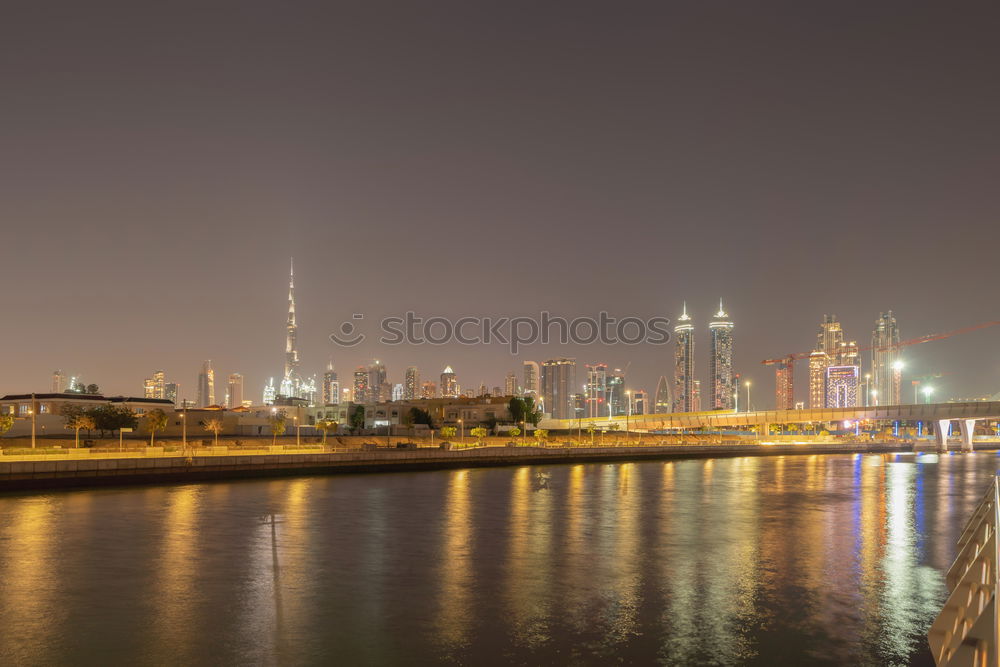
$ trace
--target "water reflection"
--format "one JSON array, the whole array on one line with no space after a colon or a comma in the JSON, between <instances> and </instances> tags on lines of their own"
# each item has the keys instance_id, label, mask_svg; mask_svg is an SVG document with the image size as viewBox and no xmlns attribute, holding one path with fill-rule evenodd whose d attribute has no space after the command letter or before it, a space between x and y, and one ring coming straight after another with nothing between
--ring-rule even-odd
<instances>
[{"instance_id":1,"label":"water reflection","mask_svg":"<svg viewBox=\"0 0 1000 667\"><path fill-rule=\"evenodd\" d=\"M943 573L954 557L957 535L996 469L997 456L981 455L928 457L866 455L761 457L314 478L0 498L0 654L5 664L63 664L85 654L104 664L506 663L527 664L710 664L767 663L900 664L928 659L923 634L944 598Z\"/></svg>"}]
</instances>

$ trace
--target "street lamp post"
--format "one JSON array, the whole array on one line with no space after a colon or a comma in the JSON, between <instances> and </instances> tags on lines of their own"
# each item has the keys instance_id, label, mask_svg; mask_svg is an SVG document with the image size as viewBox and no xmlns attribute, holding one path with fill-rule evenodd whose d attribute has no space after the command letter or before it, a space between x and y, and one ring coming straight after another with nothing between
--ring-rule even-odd
<instances>
[{"instance_id":1,"label":"street lamp post","mask_svg":"<svg viewBox=\"0 0 1000 667\"><path fill-rule=\"evenodd\" d=\"M186 419L187 407L186 402L182 404L182 447L185 452L187 448Z\"/></svg>"},{"instance_id":2,"label":"street lamp post","mask_svg":"<svg viewBox=\"0 0 1000 667\"><path fill-rule=\"evenodd\" d=\"M29 410L29 414L31 418L31 448L36 449L36 411L37 413L35 396L34 392L31 396L31 405Z\"/></svg>"},{"instance_id":3,"label":"street lamp post","mask_svg":"<svg viewBox=\"0 0 1000 667\"><path fill-rule=\"evenodd\" d=\"M459 419L458 421L460 428L460 445L464 446L464 423L462 419Z\"/></svg>"},{"instance_id":4,"label":"street lamp post","mask_svg":"<svg viewBox=\"0 0 1000 667\"><path fill-rule=\"evenodd\" d=\"M747 405L746 406L746 411L749 412L751 411L751 407L750 392L751 385L750 381L744 381L744 385L746 388L747 397L746 400Z\"/></svg>"},{"instance_id":5,"label":"street lamp post","mask_svg":"<svg viewBox=\"0 0 1000 667\"><path fill-rule=\"evenodd\" d=\"M298 418L296 414L293 419L294 426L296 430L296 447L300 447L300 427L298 423Z\"/></svg>"},{"instance_id":6,"label":"street lamp post","mask_svg":"<svg viewBox=\"0 0 1000 667\"><path fill-rule=\"evenodd\" d=\"M629 440L629 419L631 415L632 408L631 401L631 390L626 390L627 403L626 422L626 442L630 441Z\"/></svg>"}]
</instances>

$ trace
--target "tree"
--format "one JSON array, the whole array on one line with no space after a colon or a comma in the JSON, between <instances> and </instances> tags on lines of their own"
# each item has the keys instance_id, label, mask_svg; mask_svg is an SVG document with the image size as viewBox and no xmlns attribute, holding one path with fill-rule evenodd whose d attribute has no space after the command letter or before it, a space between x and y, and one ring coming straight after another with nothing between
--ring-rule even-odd
<instances>
[{"instance_id":1,"label":"tree","mask_svg":"<svg viewBox=\"0 0 1000 667\"><path fill-rule=\"evenodd\" d=\"M536 429L534 432L534 436L539 444L543 444L548 438L549 432L545 429Z\"/></svg>"},{"instance_id":2,"label":"tree","mask_svg":"<svg viewBox=\"0 0 1000 667\"><path fill-rule=\"evenodd\" d=\"M591 437L591 444L593 447L594 441L594 435L597 430L597 427L595 423L592 422L587 425L586 431Z\"/></svg>"},{"instance_id":3,"label":"tree","mask_svg":"<svg viewBox=\"0 0 1000 667\"><path fill-rule=\"evenodd\" d=\"M514 427L509 430L509 434L513 437L515 438L521 435L521 429L517 427Z\"/></svg>"},{"instance_id":4,"label":"tree","mask_svg":"<svg viewBox=\"0 0 1000 667\"><path fill-rule=\"evenodd\" d=\"M145 414L144 418L146 419L147 425L150 431L150 447L154 446L155 440L154 441L155 432L164 430L167 426L168 418L165 412L161 409L157 408Z\"/></svg>"},{"instance_id":5,"label":"tree","mask_svg":"<svg viewBox=\"0 0 1000 667\"><path fill-rule=\"evenodd\" d=\"M326 446L327 439L328 432L336 432L339 426L337 421L330 419L324 419L317 422L316 426L323 432L323 437L322 444Z\"/></svg>"},{"instance_id":6,"label":"tree","mask_svg":"<svg viewBox=\"0 0 1000 667\"><path fill-rule=\"evenodd\" d=\"M355 405L350 412L350 428L353 433L363 428L365 424L365 409L363 405Z\"/></svg>"},{"instance_id":7,"label":"tree","mask_svg":"<svg viewBox=\"0 0 1000 667\"><path fill-rule=\"evenodd\" d=\"M219 434L224 430L224 424L221 418L216 417L216 418L209 419L203 423L203 427L205 430L214 434L214 442L215 446L218 446L218 440Z\"/></svg>"},{"instance_id":8,"label":"tree","mask_svg":"<svg viewBox=\"0 0 1000 667\"><path fill-rule=\"evenodd\" d=\"M15 422L14 414L2 414L0 417L0 436L8 432L13 426Z\"/></svg>"},{"instance_id":9,"label":"tree","mask_svg":"<svg viewBox=\"0 0 1000 667\"><path fill-rule=\"evenodd\" d=\"M483 439L487 436L488 432L487 428L481 427L476 427L470 430L470 435L475 438L480 445Z\"/></svg>"},{"instance_id":10,"label":"tree","mask_svg":"<svg viewBox=\"0 0 1000 667\"><path fill-rule=\"evenodd\" d=\"M433 420L429 412L420 408L414 407L410 409L408 415L410 424L416 425L419 424L425 425L429 428L434 428Z\"/></svg>"},{"instance_id":11,"label":"tree","mask_svg":"<svg viewBox=\"0 0 1000 667\"><path fill-rule=\"evenodd\" d=\"M91 394L95 395L100 394L100 390L98 384L89 384L84 387L84 393Z\"/></svg>"},{"instance_id":12,"label":"tree","mask_svg":"<svg viewBox=\"0 0 1000 667\"><path fill-rule=\"evenodd\" d=\"M103 438L106 431L113 431L123 428L135 428L137 424L137 417L130 409L124 406L115 406L108 404L96 407L87 411L94 421L94 428L100 431Z\"/></svg>"},{"instance_id":13,"label":"tree","mask_svg":"<svg viewBox=\"0 0 1000 667\"><path fill-rule=\"evenodd\" d=\"M456 427L450 426L441 427L440 434L443 438L452 438L456 435L457 431Z\"/></svg>"},{"instance_id":14,"label":"tree","mask_svg":"<svg viewBox=\"0 0 1000 667\"><path fill-rule=\"evenodd\" d=\"M530 396L527 396L522 399L524 404L524 409L523 420L528 423L537 426L542 417L542 413L535 404L534 397Z\"/></svg>"},{"instance_id":15,"label":"tree","mask_svg":"<svg viewBox=\"0 0 1000 667\"><path fill-rule=\"evenodd\" d=\"M508 409L515 424L519 424L523 421L525 413L525 403L523 398L519 397L512 397L508 404Z\"/></svg>"},{"instance_id":16,"label":"tree","mask_svg":"<svg viewBox=\"0 0 1000 667\"><path fill-rule=\"evenodd\" d=\"M273 413L268 419L270 430L272 434L272 445L276 445L276 439L277 435L286 433L287 417L284 412L279 412L277 413Z\"/></svg>"}]
</instances>

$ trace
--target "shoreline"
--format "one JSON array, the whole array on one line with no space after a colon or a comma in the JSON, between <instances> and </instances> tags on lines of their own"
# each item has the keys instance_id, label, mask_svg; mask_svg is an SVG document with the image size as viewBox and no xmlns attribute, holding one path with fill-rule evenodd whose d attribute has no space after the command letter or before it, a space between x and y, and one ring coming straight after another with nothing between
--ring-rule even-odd
<instances>
[{"instance_id":1,"label":"shoreline","mask_svg":"<svg viewBox=\"0 0 1000 667\"><path fill-rule=\"evenodd\" d=\"M73 488L189 483L275 477L417 471L532 465L627 462L758 456L870 453L887 454L911 453L932 454L936 451L894 443L819 443L813 444L668 445L664 446L600 447L484 447L445 451L437 448L310 453L238 454L149 457L95 458L0 462L0 492ZM997 450L996 443L988 442L977 451Z\"/></svg>"}]
</instances>

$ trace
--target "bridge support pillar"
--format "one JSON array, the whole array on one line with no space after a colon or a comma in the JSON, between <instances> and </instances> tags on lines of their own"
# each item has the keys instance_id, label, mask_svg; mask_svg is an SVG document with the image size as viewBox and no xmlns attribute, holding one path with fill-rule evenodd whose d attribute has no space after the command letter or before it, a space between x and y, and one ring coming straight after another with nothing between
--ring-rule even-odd
<instances>
[{"instance_id":1,"label":"bridge support pillar","mask_svg":"<svg viewBox=\"0 0 1000 667\"><path fill-rule=\"evenodd\" d=\"M936 423L935 435L937 443L937 452L947 452L948 440L948 436L951 420L945 419L943 420L937 420Z\"/></svg>"},{"instance_id":2,"label":"bridge support pillar","mask_svg":"<svg viewBox=\"0 0 1000 667\"><path fill-rule=\"evenodd\" d=\"M973 451L973 438L976 420L974 419L964 419L959 421L962 438L962 452L969 452Z\"/></svg>"}]
</instances>

